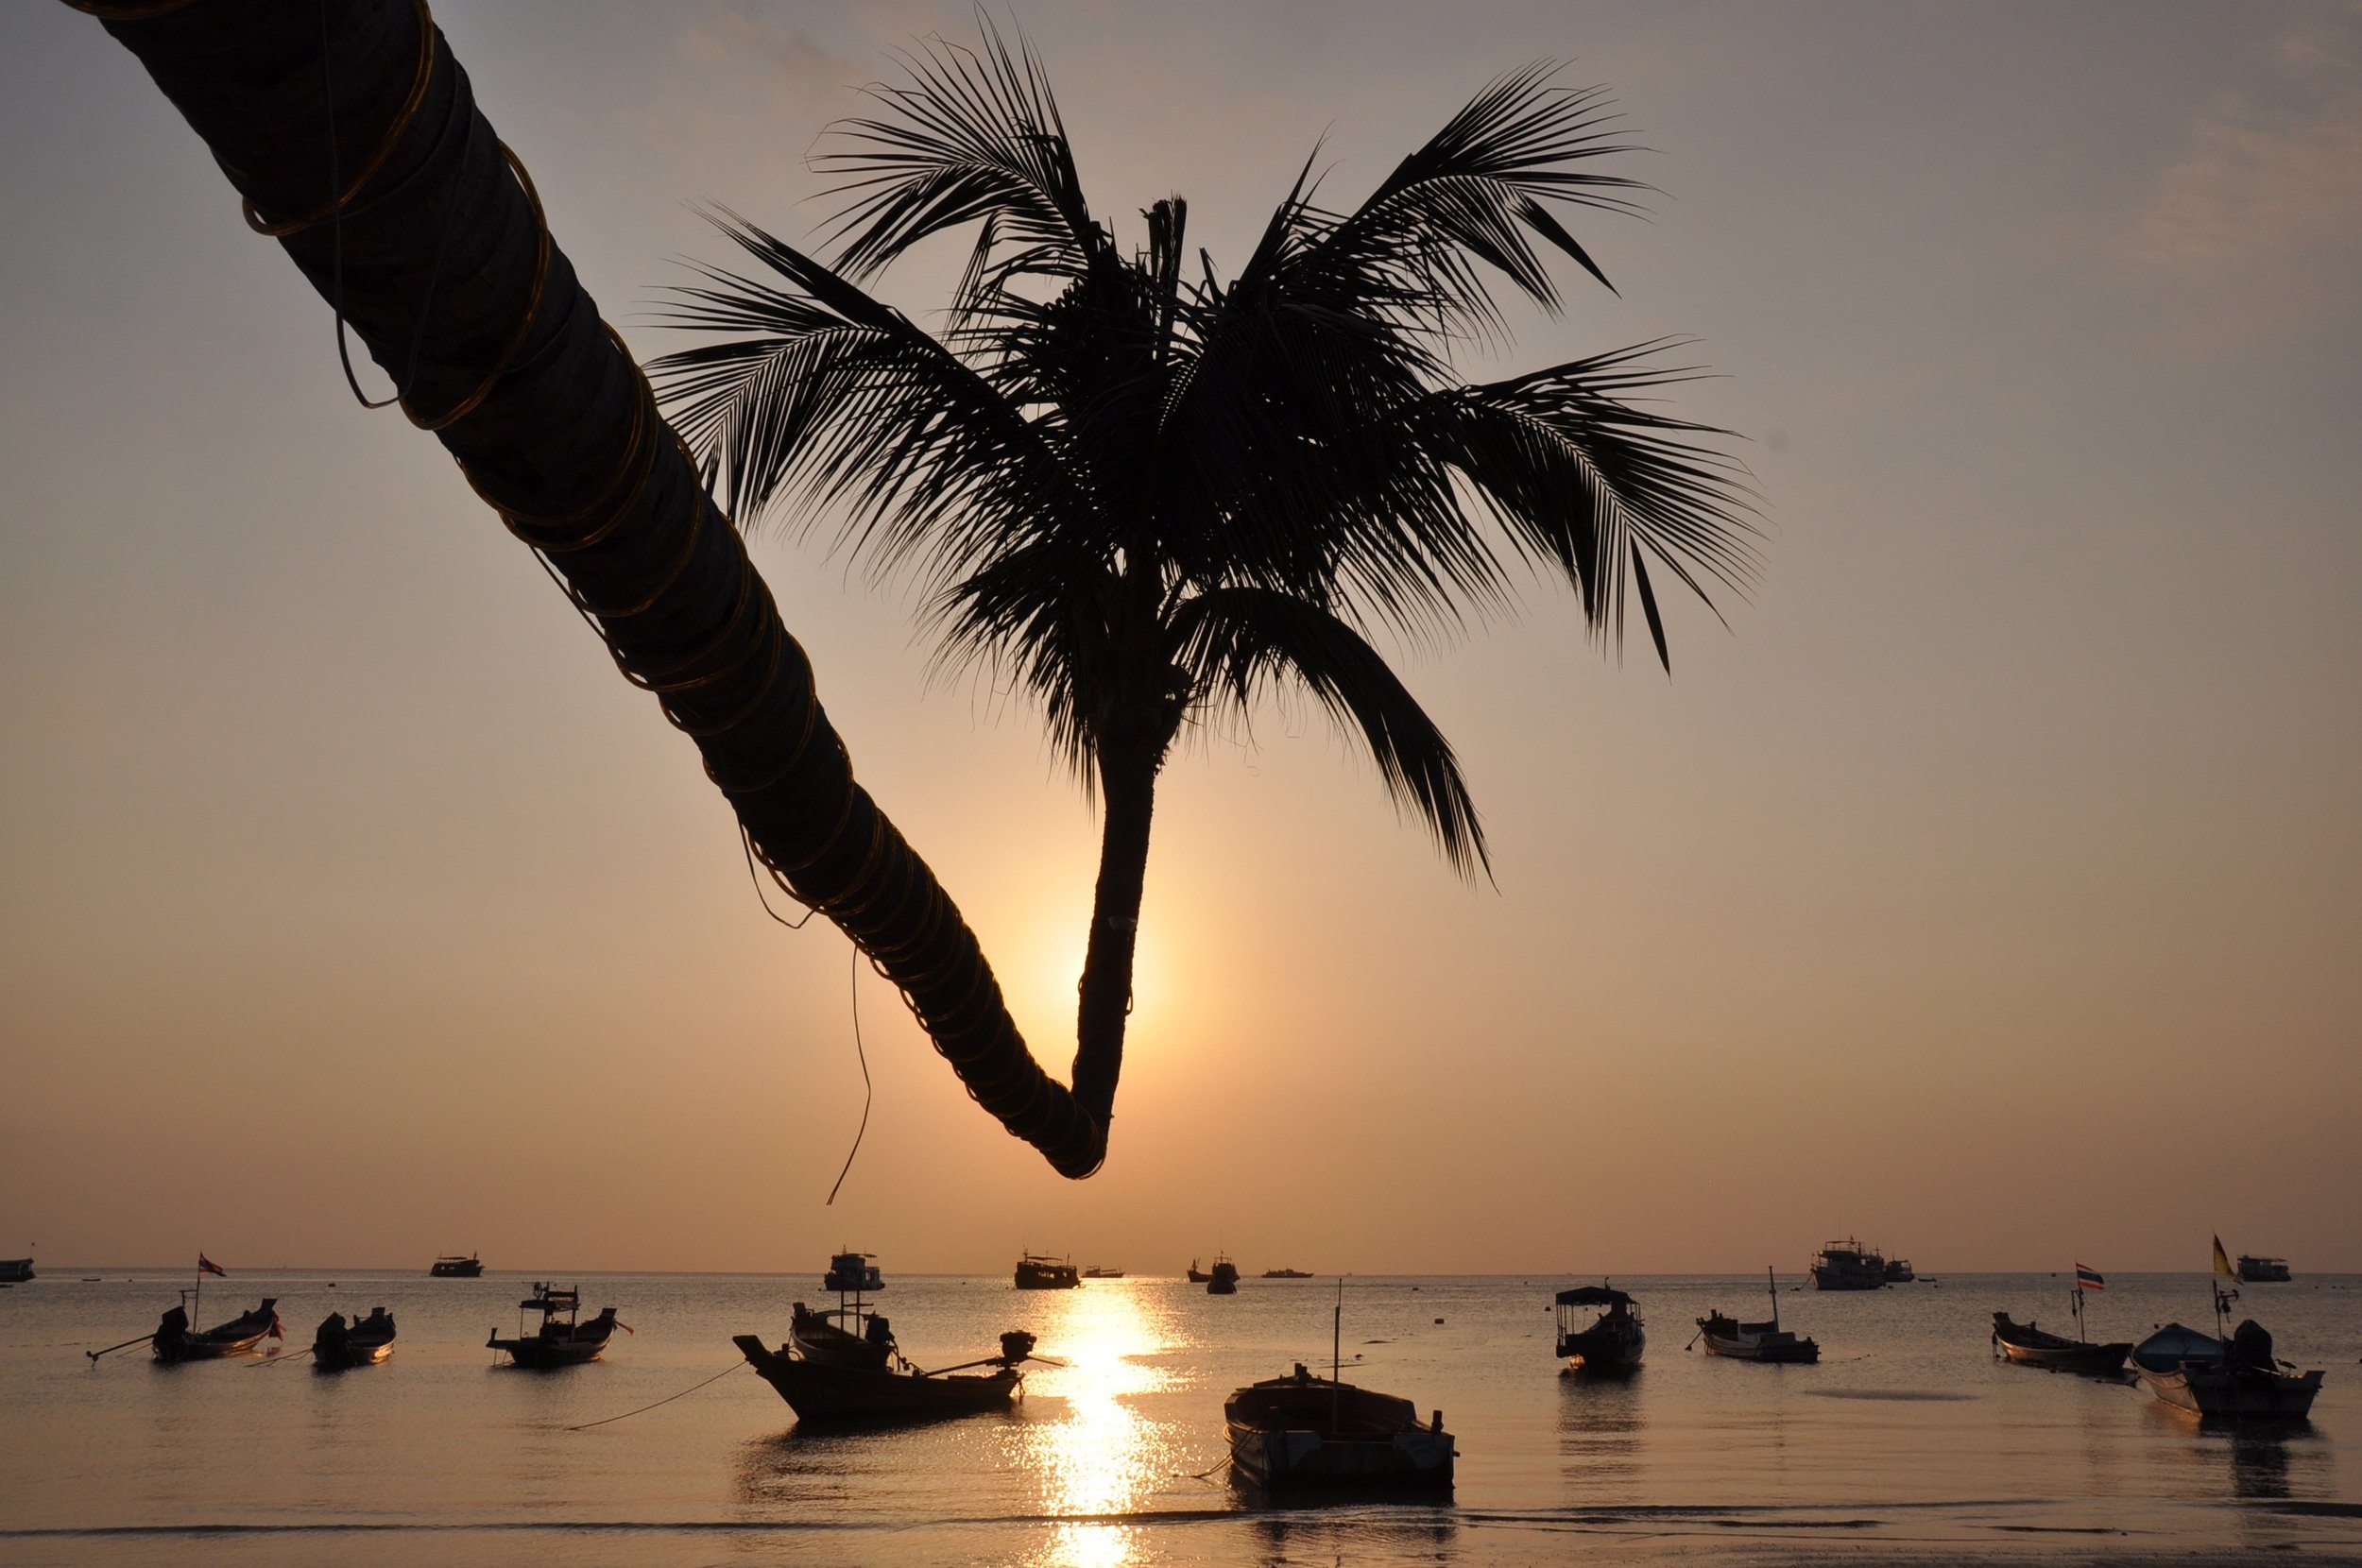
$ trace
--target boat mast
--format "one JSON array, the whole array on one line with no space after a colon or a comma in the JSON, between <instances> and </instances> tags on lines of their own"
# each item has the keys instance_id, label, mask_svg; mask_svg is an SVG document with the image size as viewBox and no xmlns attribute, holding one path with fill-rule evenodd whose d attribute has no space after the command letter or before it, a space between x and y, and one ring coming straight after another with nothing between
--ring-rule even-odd
<instances>
[{"instance_id":1,"label":"boat mast","mask_svg":"<svg viewBox=\"0 0 2362 1568\"><path fill-rule=\"evenodd\" d=\"M1341 1349L1343 1276L1339 1277L1332 1324L1332 1412L1331 1430L1336 1430L1341 1418Z\"/></svg>"},{"instance_id":2,"label":"boat mast","mask_svg":"<svg viewBox=\"0 0 2362 1568\"><path fill-rule=\"evenodd\" d=\"M1775 1270L1773 1266L1767 1266L1767 1275L1772 1318L1772 1325L1774 1333L1779 1332L1779 1317L1778 1310Z\"/></svg>"}]
</instances>

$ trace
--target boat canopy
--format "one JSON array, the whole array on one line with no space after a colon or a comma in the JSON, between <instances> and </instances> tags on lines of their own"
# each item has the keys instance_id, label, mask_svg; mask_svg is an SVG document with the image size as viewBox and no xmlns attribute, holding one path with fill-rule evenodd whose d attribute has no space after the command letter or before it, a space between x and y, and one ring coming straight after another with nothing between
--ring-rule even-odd
<instances>
[{"instance_id":1,"label":"boat canopy","mask_svg":"<svg viewBox=\"0 0 2362 1568\"><path fill-rule=\"evenodd\" d=\"M1559 1305L1593 1305L1609 1306L1621 1304L1628 1307L1635 1304L1635 1299L1627 1293L1605 1286L1598 1287L1584 1286L1559 1291L1554 1299Z\"/></svg>"}]
</instances>

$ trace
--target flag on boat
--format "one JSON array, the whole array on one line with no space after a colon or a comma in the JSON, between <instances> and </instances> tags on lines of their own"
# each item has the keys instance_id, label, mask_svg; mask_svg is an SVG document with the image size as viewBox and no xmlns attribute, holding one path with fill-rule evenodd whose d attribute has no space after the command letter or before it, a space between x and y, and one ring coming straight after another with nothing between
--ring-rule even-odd
<instances>
[{"instance_id":1,"label":"flag on boat","mask_svg":"<svg viewBox=\"0 0 2362 1568\"><path fill-rule=\"evenodd\" d=\"M227 1278L226 1270L200 1252L197 1266L199 1272Z\"/></svg>"},{"instance_id":2,"label":"flag on boat","mask_svg":"<svg viewBox=\"0 0 2362 1568\"><path fill-rule=\"evenodd\" d=\"M2229 1278L2237 1279L2237 1274L2228 1257L2218 1236L2213 1237L2213 1268L2216 1274Z\"/></svg>"},{"instance_id":3,"label":"flag on boat","mask_svg":"<svg viewBox=\"0 0 2362 1568\"><path fill-rule=\"evenodd\" d=\"M2079 1262L2075 1267L2077 1288L2088 1291L2099 1291L2105 1288L2104 1278L2100 1272Z\"/></svg>"}]
</instances>

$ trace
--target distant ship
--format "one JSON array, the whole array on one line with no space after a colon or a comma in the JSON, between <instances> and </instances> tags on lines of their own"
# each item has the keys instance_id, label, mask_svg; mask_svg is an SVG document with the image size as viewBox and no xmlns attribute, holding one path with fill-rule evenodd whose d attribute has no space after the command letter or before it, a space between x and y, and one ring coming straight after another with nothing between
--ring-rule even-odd
<instances>
[{"instance_id":1,"label":"distant ship","mask_svg":"<svg viewBox=\"0 0 2362 1568\"><path fill-rule=\"evenodd\" d=\"M1850 1239L1827 1242L1809 1267L1815 1287L1823 1290L1870 1290L1883 1287L1889 1281L1886 1261L1875 1250L1863 1248L1857 1240Z\"/></svg>"},{"instance_id":2,"label":"distant ship","mask_svg":"<svg viewBox=\"0 0 2362 1568\"><path fill-rule=\"evenodd\" d=\"M19 1283L32 1281L36 1276L31 1256L18 1259L0 1259L0 1283Z\"/></svg>"},{"instance_id":3,"label":"distant ship","mask_svg":"<svg viewBox=\"0 0 2362 1568\"><path fill-rule=\"evenodd\" d=\"M1264 1279L1306 1279L1313 1277L1309 1272L1285 1268L1265 1270L1260 1277Z\"/></svg>"},{"instance_id":4,"label":"distant ship","mask_svg":"<svg viewBox=\"0 0 2362 1568\"><path fill-rule=\"evenodd\" d=\"M1070 1260L1025 1253L1016 1267L1014 1280L1016 1289L1036 1290L1075 1288L1080 1283L1080 1273Z\"/></svg>"},{"instance_id":5,"label":"distant ship","mask_svg":"<svg viewBox=\"0 0 2362 1568\"><path fill-rule=\"evenodd\" d=\"M430 1268L430 1277L446 1278L473 1278L482 1276L484 1266L476 1255L471 1254L468 1256L450 1255L436 1258Z\"/></svg>"},{"instance_id":6,"label":"distant ship","mask_svg":"<svg viewBox=\"0 0 2362 1568\"><path fill-rule=\"evenodd\" d=\"M2288 1283L2292 1277L2289 1266L2285 1259L2246 1255L2237 1258L2237 1276L2242 1283Z\"/></svg>"}]
</instances>

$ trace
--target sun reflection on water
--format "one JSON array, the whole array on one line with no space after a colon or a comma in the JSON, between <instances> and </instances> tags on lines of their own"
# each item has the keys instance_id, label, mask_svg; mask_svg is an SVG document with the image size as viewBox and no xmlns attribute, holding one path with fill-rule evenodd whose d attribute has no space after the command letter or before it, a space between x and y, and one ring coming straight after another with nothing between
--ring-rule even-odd
<instances>
[{"instance_id":1,"label":"sun reflection on water","mask_svg":"<svg viewBox=\"0 0 2362 1568\"><path fill-rule=\"evenodd\" d=\"M1128 1282L1098 1281L1064 1296L1041 1333L1042 1353L1067 1364L1028 1375L1029 1392L1061 1399L1065 1406L1055 1419L1025 1429L1030 1472L1040 1478L1042 1512L1076 1518L1054 1527L1045 1548L1032 1559L1040 1568L1116 1568L1133 1559L1136 1530L1107 1517L1135 1511L1175 1473L1180 1447L1177 1435L1136 1407L1134 1397L1168 1388L1170 1375L1141 1359L1159 1355L1176 1342L1169 1314Z\"/></svg>"}]
</instances>

